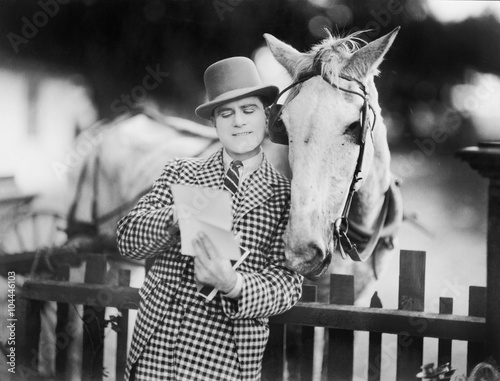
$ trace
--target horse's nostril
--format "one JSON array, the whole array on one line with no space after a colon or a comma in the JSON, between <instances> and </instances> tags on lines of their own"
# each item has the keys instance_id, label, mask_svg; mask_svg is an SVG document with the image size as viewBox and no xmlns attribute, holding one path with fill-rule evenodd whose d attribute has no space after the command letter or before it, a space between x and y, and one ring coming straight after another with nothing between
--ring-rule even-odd
<instances>
[{"instance_id":1,"label":"horse's nostril","mask_svg":"<svg viewBox=\"0 0 500 381\"><path fill-rule=\"evenodd\" d=\"M308 247L310 252L312 253L311 258L323 258L324 254L324 250L317 245L316 243L312 242L308 244Z\"/></svg>"}]
</instances>

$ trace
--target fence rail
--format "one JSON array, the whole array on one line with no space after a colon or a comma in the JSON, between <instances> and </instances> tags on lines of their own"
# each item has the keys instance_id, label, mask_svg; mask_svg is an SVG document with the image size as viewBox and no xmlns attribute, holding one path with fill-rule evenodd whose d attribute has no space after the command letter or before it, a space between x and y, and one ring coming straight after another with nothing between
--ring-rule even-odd
<instances>
[{"instance_id":1,"label":"fence rail","mask_svg":"<svg viewBox=\"0 0 500 381\"><path fill-rule=\"evenodd\" d=\"M270 319L270 337L263 365L263 380L284 380L285 370L302 380L312 379L314 341L314 327L325 327L328 331L328 343L324 351L327 365L325 370L329 380L348 380L353 378L353 361L354 331L370 331L369 372L367 380L380 380L380 361L382 350L382 334L398 334L398 347L393 357L398 360L398 380L413 379L422 362L422 338L427 337L439 338L440 342L439 357L443 360L451 361L451 340L462 340L470 343L470 363L478 359L484 360L485 318L480 316L460 316L443 313L430 313L401 308L415 305L414 300L421 300L424 285L414 281L422 275L412 271L415 265L425 260L425 252L401 251L401 264L400 285L405 283L405 291L400 293L400 310L371 307L361 307L339 303L353 304L354 287L353 277L344 275L332 275L330 300L337 304L316 303L316 286L305 286L302 300L289 311ZM20 323L23 347L20 352L21 366L25 374L35 375L37 371L37 359L40 341L41 321L40 315L44 302L56 301L58 305L56 332L56 370L61 377L65 374L67 357L65 342L65 329L68 324L68 305L85 305L82 319L85 325L82 355L83 359L82 380L102 380L103 347L96 351L96 343L102 343L105 327L104 310L107 306L117 308L122 316L115 322L120 328L117 335L116 380L123 376L128 335L128 311L138 308L140 299L137 288L128 287L129 276L127 270L120 273L120 286L45 280L35 281L26 281L22 289L20 307L25 321ZM95 276L91 281L100 281L98 274L105 259L99 256L91 256L86 268ZM484 288L471 287L470 305L477 306L484 302ZM452 298L442 298L442 306L450 306ZM417 287L407 287L417 283Z\"/></svg>"}]
</instances>

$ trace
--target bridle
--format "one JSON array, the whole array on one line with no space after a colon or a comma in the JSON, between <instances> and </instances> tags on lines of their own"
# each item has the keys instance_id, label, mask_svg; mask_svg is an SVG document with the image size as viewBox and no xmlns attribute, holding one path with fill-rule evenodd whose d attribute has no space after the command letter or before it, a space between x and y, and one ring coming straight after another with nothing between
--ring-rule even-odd
<instances>
[{"instance_id":1,"label":"bridle","mask_svg":"<svg viewBox=\"0 0 500 381\"><path fill-rule=\"evenodd\" d=\"M388 193L385 196L384 205L377 221L375 230L365 247L360 253L357 248L356 244L352 243L348 236L349 226L348 217L354 195L356 191L356 184L362 179L360 175L365 155L365 149L368 132L373 142L373 131L376 120L376 114L369 101L369 96L363 83L356 79L345 75L339 75L339 77L350 82L354 82L359 86L361 91L356 91L348 89L326 80L321 74L320 70L314 70L301 76L294 82L279 93L274 103L270 106L268 130L271 141L278 144L288 145L289 141L286 127L281 119L281 115L285 106L277 103L284 93L314 77L319 76L333 87L345 92L361 97L363 101L360 114L361 134L360 145L360 149L353 177L349 189L346 201L341 215L331 224L332 236L337 240L340 253L342 258L346 258L348 254L354 261L365 261L373 252L379 239L381 230L385 221L387 213L389 200ZM373 115L373 119L370 123L369 110L371 110ZM318 66L316 61L314 68Z\"/></svg>"}]
</instances>

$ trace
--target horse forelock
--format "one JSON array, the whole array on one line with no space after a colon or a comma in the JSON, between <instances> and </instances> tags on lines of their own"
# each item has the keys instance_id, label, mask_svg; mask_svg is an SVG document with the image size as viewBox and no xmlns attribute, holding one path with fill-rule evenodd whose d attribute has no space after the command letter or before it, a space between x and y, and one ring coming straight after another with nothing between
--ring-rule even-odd
<instances>
[{"instance_id":1,"label":"horse forelock","mask_svg":"<svg viewBox=\"0 0 500 381\"><path fill-rule=\"evenodd\" d=\"M317 44L312 47L310 51L306 53L296 62L295 75L295 80L306 74L319 69L315 66L320 64L321 75L331 83L338 83L340 74L351 76L361 80L362 74L362 69L348 64L353 54L367 43L358 36L366 31L358 31L346 36L335 35L330 31L326 29L327 37Z\"/></svg>"}]
</instances>

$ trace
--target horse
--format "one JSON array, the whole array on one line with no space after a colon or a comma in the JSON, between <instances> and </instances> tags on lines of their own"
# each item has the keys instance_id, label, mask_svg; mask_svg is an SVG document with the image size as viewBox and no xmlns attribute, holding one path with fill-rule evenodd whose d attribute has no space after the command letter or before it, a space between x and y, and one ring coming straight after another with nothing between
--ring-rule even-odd
<instances>
[{"instance_id":1,"label":"horse","mask_svg":"<svg viewBox=\"0 0 500 381\"><path fill-rule=\"evenodd\" d=\"M373 257L371 265L367 260L373 252L383 251L380 243L387 242L389 246L403 220L402 203L400 192L390 170L390 153L387 141L386 127L382 118L374 78L379 73L378 68L397 35L399 28L367 44L359 36L359 31L343 38L330 34L304 54L269 34L264 35L271 53L292 77L293 82L279 94L278 98L290 91L282 106L276 102L271 107L269 132L276 142L288 145L289 164L292 172L290 217L284 237L287 266L315 282L327 271L333 260L333 270L347 268L340 258L349 256L356 261L367 261L359 266L354 266L361 275L361 283L355 288L358 296L372 277L369 267L379 264L383 255ZM342 255L333 256L337 249Z\"/></svg>"}]
</instances>

